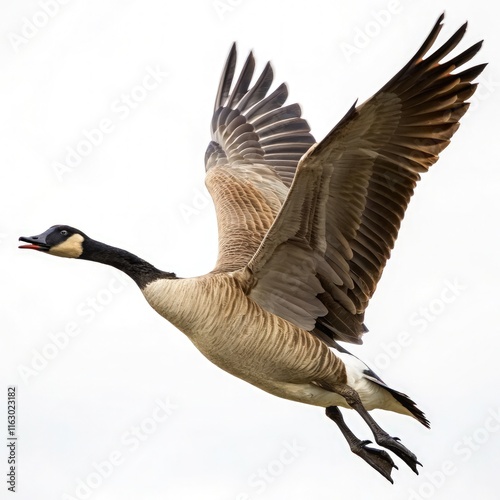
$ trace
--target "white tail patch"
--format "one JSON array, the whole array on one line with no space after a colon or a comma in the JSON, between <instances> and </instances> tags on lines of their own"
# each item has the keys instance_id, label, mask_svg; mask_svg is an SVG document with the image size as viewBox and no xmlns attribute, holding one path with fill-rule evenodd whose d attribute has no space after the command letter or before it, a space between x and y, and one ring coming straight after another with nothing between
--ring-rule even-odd
<instances>
[{"instance_id":1,"label":"white tail patch","mask_svg":"<svg viewBox=\"0 0 500 500\"><path fill-rule=\"evenodd\" d=\"M371 371L368 366L356 357L348 353L341 352L331 347L337 357L341 359L345 365L347 377L347 384L355 390L359 395L364 406L367 410L378 409L382 409L411 416L414 416L408 409L395 399L391 393L381 385L373 381L366 375L365 371Z\"/></svg>"}]
</instances>

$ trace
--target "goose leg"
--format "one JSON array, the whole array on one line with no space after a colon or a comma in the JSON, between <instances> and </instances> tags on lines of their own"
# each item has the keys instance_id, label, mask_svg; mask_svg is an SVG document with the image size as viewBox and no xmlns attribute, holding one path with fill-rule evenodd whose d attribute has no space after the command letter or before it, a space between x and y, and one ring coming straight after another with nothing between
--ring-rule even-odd
<instances>
[{"instance_id":1,"label":"goose leg","mask_svg":"<svg viewBox=\"0 0 500 500\"><path fill-rule=\"evenodd\" d=\"M352 452L359 456L389 481L393 483L391 476L392 469L397 467L389 455L386 451L366 446L372 442L367 440L362 441L355 436L346 424L338 407L332 406L326 408L326 415L335 422L346 439Z\"/></svg>"},{"instance_id":2,"label":"goose leg","mask_svg":"<svg viewBox=\"0 0 500 500\"><path fill-rule=\"evenodd\" d=\"M417 465L423 465L417 459L415 455L403 445L400 442L399 438L391 436L380 427L369 413L364 407L357 392L347 385L335 386L335 392L343 396L347 402L364 420L370 428L374 436L376 443L394 453L400 458L418 475Z\"/></svg>"}]
</instances>

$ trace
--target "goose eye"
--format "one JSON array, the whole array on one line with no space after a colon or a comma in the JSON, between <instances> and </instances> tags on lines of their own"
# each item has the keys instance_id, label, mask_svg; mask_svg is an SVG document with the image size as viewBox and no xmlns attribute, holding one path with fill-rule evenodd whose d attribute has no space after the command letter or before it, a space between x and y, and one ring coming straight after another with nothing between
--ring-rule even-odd
<instances>
[{"instance_id":1,"label":"goose eye","mask_svg":"<svg viewBox=\"0 0 500 500\"><path fill-rule=\"evenodd\" d=\"M61 230L60 233L61 235L66 236L68 233L68 231L66 230Z\"/></svg>"}]
</instances>

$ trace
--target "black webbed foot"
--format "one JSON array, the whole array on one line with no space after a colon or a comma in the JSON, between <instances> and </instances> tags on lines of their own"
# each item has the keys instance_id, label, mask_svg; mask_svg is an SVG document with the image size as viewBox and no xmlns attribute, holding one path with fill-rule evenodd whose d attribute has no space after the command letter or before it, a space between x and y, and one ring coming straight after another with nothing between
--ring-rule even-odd
<instances>
[{"instance_id":1,"label":"black webbed foot","mask_svg":"<svg viewBox=\"0 0 500 500\"><path fill-rule=\"evenodd\" d=\"M379 426L362 404L358 394L349 386L343 385L337 387L335 391L343 396L351 407L363 418L370 428L375 438L377 444L393 452L400 458L418 475L417 465L421 465L414 454L403 445L397 437L392 437Z\"/></svg>"},{"instance_id":2,"label":"black webbed foot","mask_svg":"<svg viewBox=\"0 0 500 500\"><path fill-rule=\"evenodd\" d=\"M367 446L371 441L366 440L364 441L359 441L359 445L354 443L351 447L352 452L359 456L389 481L392 483L394 482L391 476L392 469L398 469L389 455L386 451Z\"/></svg>"},{"instance_id":3,"label":"black webbed foot","mask_svg":"<svg viewBox=\"0 0 500 500\"><path fill-rule=\"evenodd\" d=\"M326 415L336 423L346 439L352 452L359 456L384 477L393 484L391 473L393 468L398 469L389 455L386 451L366 446L372 442L367 440L362 441L353 434L346 424L338 407L328 407L326 410Z\"/></svg>"},{"instance_id":4,"label":"black webbed foot","mask_svg":"<svg viewBox=\"0 0 500 500\"><path fill-rule=\"evenodd\" d=\"M381 433L376 433L375 437L377 444L393 452L400 458L418 475L417 465L423 466L417 459L417 457L400 442L399 438L389 436L387 433L383 432Z\"/></svg>"}]
</instances>

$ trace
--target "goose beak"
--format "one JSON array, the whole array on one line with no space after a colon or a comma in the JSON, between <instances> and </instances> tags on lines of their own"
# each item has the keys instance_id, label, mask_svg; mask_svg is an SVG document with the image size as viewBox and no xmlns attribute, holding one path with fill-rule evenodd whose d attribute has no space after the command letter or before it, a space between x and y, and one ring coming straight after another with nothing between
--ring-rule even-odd
<instances>
[{"instance_id":1,"label":"goose beak","mask_svg":"<svg viewBox=\"0 0 500 500\"><path fill-rule=\"evenodd\" d=\"M29 244L19 246L20 249L32 249L40 251L48 251L51 247L45 241L45 235L41 233L41 235L29 237L25 237L21 236L18 240Z\"/></svg>"}]
</instances>

